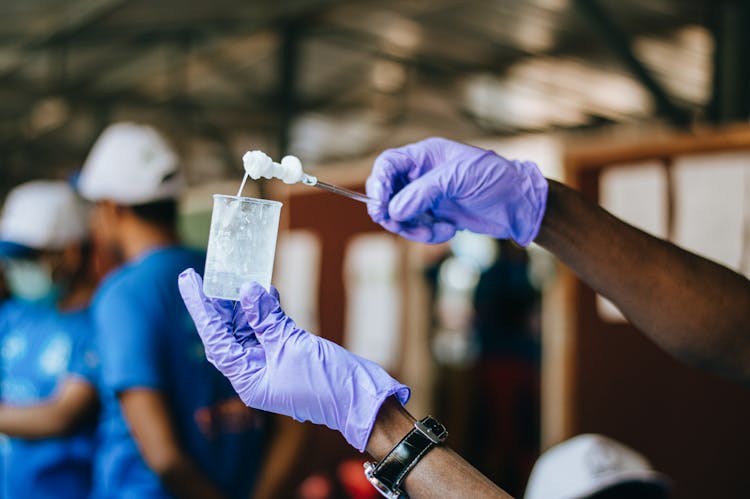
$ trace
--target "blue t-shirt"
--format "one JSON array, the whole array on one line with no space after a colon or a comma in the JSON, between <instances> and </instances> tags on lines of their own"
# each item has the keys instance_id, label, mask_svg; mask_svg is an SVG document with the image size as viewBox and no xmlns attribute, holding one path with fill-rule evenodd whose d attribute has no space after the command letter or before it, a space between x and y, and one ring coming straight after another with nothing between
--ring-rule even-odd
<instances>
[{"instance_id":1,"label":"blue t-shirt","mask_svg":"<svg viewBox=\"0 0 750 499\"><path fill-rule=\"evenodd\" d=\"M18 300L9 300L0 307L0 398L3 404L23 406L39 403L51 397L62 381L72 374L95 386L97 358L93 345L94 337L88 309L67 313L59 312L52 304L34 304ZM2 495L3 499L24 498L86 498L91 490L91 480L95 425L91 423L70 436L40 439L6 438L3 445L2 474Z\"/></svg>"},{"instance_id":2,"label":"blue t-shirt","mask_svg":"<svg viewBox=\"0 0 750 499\"><path fill-rule=\"evenodd\" d=\"M207 475L230 497L248 497L261 457L263 415L245 407L227 381L206 359L200 338L179 294L176 277L187 267L203 269L204 255L184 248L172 247L153 250L109 275L97 291L92 305L102 368L100 392L103 408L99 448L95 465L95 498L144 498L171 497L155 474L146 465L128 428L117 399L118 394L133 388L158 389L167 399L181 446Z\"/></svg>"}]
</instances>

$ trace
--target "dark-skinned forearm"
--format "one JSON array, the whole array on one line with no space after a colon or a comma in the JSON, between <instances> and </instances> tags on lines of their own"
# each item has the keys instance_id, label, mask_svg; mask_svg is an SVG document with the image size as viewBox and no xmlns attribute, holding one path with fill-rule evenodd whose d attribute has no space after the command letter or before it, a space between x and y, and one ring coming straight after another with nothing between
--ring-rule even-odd
<instances>
[{"instance_id":1,"label":"dark-skinned forearm","mask_svg":"<svg viewBox=\"0 0 750 499\"><path fill-rule=\"evenodd\" d=\"M445 446L441 446L432 449L415 467L406 478L405 489L412 499L470 497L475 499L490 498L510 498L511 496L507 494L454 452ZM413 427L415 420L395 399L388 399L381 407L367 445L367 452L379 462Z\"/></svg>"},{"instance_id":2,"label":"dark-skinned forearm","mask_svg":"<svg viewBox=\"0 0 750 499\"><path fill-rule=\"evenodd\" d=\"M619 220L571 189L551 180L546 214L536 242L553 253L595 290L615 303L632 323L670 353L689 362L705 366L745 381L750 380L750 281L735 272L684 250L668 242L651 236Z\"/></svg>"}]
</instances>

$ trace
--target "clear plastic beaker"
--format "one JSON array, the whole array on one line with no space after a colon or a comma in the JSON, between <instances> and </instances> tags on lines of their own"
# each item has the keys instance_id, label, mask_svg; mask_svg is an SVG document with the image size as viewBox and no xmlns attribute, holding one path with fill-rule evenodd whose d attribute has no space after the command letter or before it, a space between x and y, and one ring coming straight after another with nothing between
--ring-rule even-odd
<instances>
[{"instance_id":1,"label":"clear plastic beaker","mask_svg":"<svg viewBox=\"0 0 750 499\"><path fill-rule=\"evenodd\" d=\"M256 281L266 288L270 288L279 222L282 203L268 200L215 194L214 200L204 276L204 292L207 296L232 300L238 300L240 287L247 282Z\"/></svg>"}]
</instances>

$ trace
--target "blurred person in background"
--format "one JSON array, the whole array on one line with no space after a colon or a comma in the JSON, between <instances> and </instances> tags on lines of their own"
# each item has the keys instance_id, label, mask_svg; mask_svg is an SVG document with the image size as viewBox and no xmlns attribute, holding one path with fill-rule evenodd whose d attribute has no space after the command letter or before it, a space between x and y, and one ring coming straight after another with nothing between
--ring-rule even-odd
<instances>
[{"instance_id":1,"label":"blurred person in background","mask_svg":"<svg viewBox=\"0 0 750 499\"><path fill-rule=\"evenodd\" d=\"M457 230L468 230L501 239L511 239L523 246L535 241L556 254L598 292L613 301L632 322L666 350L684 360L727 374L746 382L750 380L750 281L737 273L627 225L564 185L545 179L534 163L507 160L493 152L443 139L431 139L382 153L377 159L367 183L368 195L382 201L368 204L371 217L387 229L412 240L433 243L449 240ZM242 287L240 304L205 297L199 275L190 268L179 276L180 291L205 346L207 358L226 375L246 405L337 429L352 446L373 456L378 461L365 469L369 479L386 497L399 497L404 492L413 497L510 497L443 444L447 431L431 417L416 421L403 407L410 395L409 388L390 377L383 369L333 343L301 329L281 310L278 293L251 282Z\"/></svg>"},{"instance_id":2,"label":"blurred person in background","mask_svg":"<svg viewBox=\"0 0 750 499\"><path fill-rule=\"evenodd\" d=\"M497 483L501 483L510 492L516 494L521 491L539 451L540 293L529 280L529 257L526 250L508 240L497 240L498 256L490 267L482 273L474 293L474 329L478 337L480 350L476 368L476 399L473 404L472 433L474 455L471 461L486 475Z\"/></svg>"},{"instance_id":3,"label":"blurred person in background","mask_svg":"<svg viewBox=\"0 0 750 499\"><path fill-rule=\"evenodd\" d=\"M271 496L296 452L295 443L287 438L276 439L274 459L264 459L267 433L267 415L244 406L225 379L206 360L193 325L182 304L176 284L177 274L186 267L204 268L204 254L179 246L176 231L177 199L184 186L177 156L158 131L150 127L131 123L116 123L105 130L95 144L81 171L77 186L84 197L93 202L92 230L99 245L116 256L111 260L126 262L106 277L93 298L92 309L102 364L100 390L103 407L101 442L95 469L95 497L142 498L146 497L247 498L255 484L258 497ZM259 478L259 471L265 462L265 474Z\"/></svg>"},{"instance_id":4,"label":"blurred person in background","mask_svg":"<svg viewBox=\"0 0 750 499\"><path fill-rule=\"evenodd\" d=\"M0 432L9 436L5 446L1 476L2 498L86 498L91 490L92 465L97 408L96 379L97 358L93 342L94 336L87 306L94 288L89 261L85 208L68 183L61 181L33 181L17 187L8 195L0 221L0 256L12 298L0 307Z\"/></svg>"},{"instance_id":5,"label":"blurred person in background","mask_svg":"<svg viewBox=\"0 0 750 499\"><path fill-rule=\"evenodd\" d=\"M669 480L662 474L654 471L648 460L639 453L619 442L602 435L592 434L583 434L572 438L549 449L541 455L535 464L529 478L524 499L669 499Z\"/></svg>"},{"instance_id":6,"label":"blurred person in background","mask_svg":"<svg viewBox=\"0 0 750 499\"><path fill-rule=\"evenodd\" d=\"M507 240L497 240L464 233L450 241L450 251L425 273L432 289L435 314L433 350L438 366L436 383L440 388L433 403L433 409L443 423L451 428L451 445L489 478L513 495L521 494L539 450L539 424L540 294L530 280L530 258L526 250ZM458 283L450 278L458 269L466 276L465 283Z\"/></svg>"},{"instance_id":7,"label":"blurred person in background","mask_svg":"<svg viewBox=\"0 0 750 499\"><path fill-rule=\"evenodd\" d=\"M4 273L2 268L0 265L0 303L1 303L10 297L10 293L8 289Z\"/></svg>"}]
</instances>

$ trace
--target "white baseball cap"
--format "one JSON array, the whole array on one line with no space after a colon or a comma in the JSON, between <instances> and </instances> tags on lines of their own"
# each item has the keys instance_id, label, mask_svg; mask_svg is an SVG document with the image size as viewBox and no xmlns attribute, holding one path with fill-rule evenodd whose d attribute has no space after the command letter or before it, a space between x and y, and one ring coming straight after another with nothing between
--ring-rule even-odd
<instances>
[{"instance_id":1,"label":"white baseball cap","mask_svg":"<svg viewBox=\"0 0 750 499\"><path fill-rule=\"evenodd\" d=\"M87 234L87 223L85 206L69 184L63 181L32 181L16 187L8 194L0 218L0 254L7 256L15 256L23 254L27 249L48 250L60 250L70 243L77 242L85 238Z\"/></svg>"},{"instance_id":2,"label":"white baseball cap","mask_svg":"<svg viewBox=\"0 0 750 499\"><path fill-rule=\"evenodd\" d=\"M531 472L524 499L581 499L619 484L638 482L661 487L665 490L669 488L667 476L655 471L645 457L632 449L610 438L596 434L582 434L551 448L542 454L536 462Z\"/></svg>"},{"instance_id":3,"label":"white baseball cap","mask_svg":"<svg viewBox=\"0 0 750 499\"><path fill-rule=\"evenodd\" d=\"M110 200L118 204L129 206L176 198L181 194L184 183L179 167L179 160L176 153L157 130L149 126L126 122L110 125L98 138L83 166L78 181L78 189L82 196L91 201Z\"/></svg>"}]
</instances>

